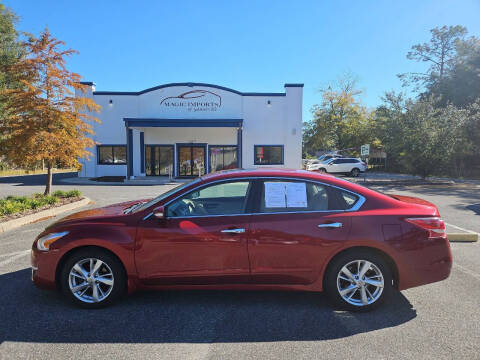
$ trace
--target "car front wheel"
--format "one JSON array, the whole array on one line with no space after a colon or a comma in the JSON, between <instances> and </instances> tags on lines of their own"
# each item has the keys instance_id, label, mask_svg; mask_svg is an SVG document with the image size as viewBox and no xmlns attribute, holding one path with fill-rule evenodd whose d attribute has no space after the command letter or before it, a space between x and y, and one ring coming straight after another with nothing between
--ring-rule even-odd
<instances>
[{"instance_id":1,"label":"car front wheel","mask_svg":"<svg viewBox=\"0 0 480 360\"><path fill-rule=\"evenodd\" d=\"M388 266L382 258L376 254L366 251L360 251L347 253L334 260L328 269L325 277L324 286L328 296L335 306L353 311L368 311L377 308L389 295L393 289L391 272Z\"/></svg>"},{"instance_id":2,"label":"car front wheel","mask_svg":"<svg viewBox=\"0 0 480 360\"><path fill-rule=\"evenodd\" d=\"M61 285L64 293L70 301L79 306L86 308L97 308L105 306L111 303L122 295L125 290L126 279L122 264L112 255L99 249L88 249L78 251L68 258L63 267L61 274Z\"/></svg>"}]
</instances>

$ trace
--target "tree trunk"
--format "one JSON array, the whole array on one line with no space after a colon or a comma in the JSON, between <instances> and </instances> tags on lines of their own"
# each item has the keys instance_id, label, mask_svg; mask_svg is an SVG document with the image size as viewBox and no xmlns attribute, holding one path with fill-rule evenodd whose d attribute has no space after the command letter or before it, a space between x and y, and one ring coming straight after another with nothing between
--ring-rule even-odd
<instances>
[{"instance_id":1,"label":"tree trunk","mask_svg":"<svg viewBox=\"0 0 480 360\"><path fill-rule=\"evenodd\" d=\"M50 162L48 162L47 165L47 179L46 186L45 190L44 195L50 195L52 186L52 166Z\"/></svg>"}]
</instances>

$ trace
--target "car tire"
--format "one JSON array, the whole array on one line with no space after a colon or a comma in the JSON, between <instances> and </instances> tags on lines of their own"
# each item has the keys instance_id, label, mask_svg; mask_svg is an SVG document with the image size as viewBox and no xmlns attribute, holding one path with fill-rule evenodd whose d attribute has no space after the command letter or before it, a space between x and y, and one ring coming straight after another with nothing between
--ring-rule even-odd
<instances>
[{"instance_id":1,"label":"car tire","mask_svg":"<svg viewBox=\"0 0 480 360\"><path fill-rule=\"evenodd\" d=\"M370 251L363 250L347 252L334 259L328 266L324 279L324 290L333 305L337 308L358 312L364 312L374 310L384 302L390 295L393 289L391 270L382 257ZM363 270L365 278L361 275ZM365 265L366 270L362 269Z\"/></svg>"},{"instance_id":2,"label":"car tire","mask_svg":"<svg viewBox=\"0 0 480 360\"><path fill-rule=\"evenodd\" d=\"M69 301L78 306L89 309L100 308L109 305L120 298L125 293L126 287L126 276L123 265L116 257L106 251L99 249L89 248L73 253L64 263L60 275L60 283L62 291ZM77 287L78 291L74 291Z\"/></svg>"},{"instance_id":3,"label":"car tire","mask_svg":"<svg viewBox=\"0 0 480 360\"><path fill-rule=\"evenodd\" d=\"M360 170L357 168L353 168L350 173L352 177L358 177L360 174Z\"/></svg>"},{"instance_id":4,"label":"car tire","mask_svg":"<svg viewBox=\"0 0 480 360\"><path fill-rule=\"evenodd\" d=\"M317 171L319 171L319 173L324 174L328 173L327 172L325 168L321 168Z\"/></svg>"}]
</instances>

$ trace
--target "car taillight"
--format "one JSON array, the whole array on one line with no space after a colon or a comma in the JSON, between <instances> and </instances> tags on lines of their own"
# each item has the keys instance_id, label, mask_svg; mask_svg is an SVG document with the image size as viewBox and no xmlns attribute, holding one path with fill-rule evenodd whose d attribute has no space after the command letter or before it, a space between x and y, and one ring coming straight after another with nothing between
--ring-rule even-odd
<instances>
[{"instance_id":1,"label":"car taillight","mask_svg":"<svg viewBox=\"0 0 480 360\"><path fill-rule=\"evenodd\" d=\"M364 162L362 162L363 167L364 166L366 166L368 165Z\"/></svg>"},{"instance_id":2,"label":"car taillight","mask_svg":"<svg viewBox=\"0 0 480 360\"><path fill-rule=\"evenodd\" d=\"M421 217L417 218L408 218L404 220L419 227L429 232L429 238L444 237L446 236L446 232L445 225L444 221L439 217Z\"/></svg>"}]
</instances>

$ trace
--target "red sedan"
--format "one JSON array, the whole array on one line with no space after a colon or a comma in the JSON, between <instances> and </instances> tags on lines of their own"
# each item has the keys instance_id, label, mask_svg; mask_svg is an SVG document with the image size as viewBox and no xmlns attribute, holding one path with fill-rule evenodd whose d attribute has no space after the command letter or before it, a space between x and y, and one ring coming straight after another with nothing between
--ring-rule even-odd
<instances>
[{"instance_id":1,"label":"red sedan","mask_svg":"<svg viewBox=\"0 0 480 360\"><path fill-rule=\"evenodd\" d=\"M149 200L129 202L73 214L49 226L34 241L32 249L32 279L37 286L60 289L74 303L89 308L104 306L119 298L126 291L131 292L141 289L241 289L325 291L336 306L352 310L370 310L380 305L394 288L401 290L442 280L448 277L452 266L452 257L443 222L436 206L418 198L382 194L338 178L304 171L270 169L225 171L201 177Z\"/></svg>"}]
</instances>

